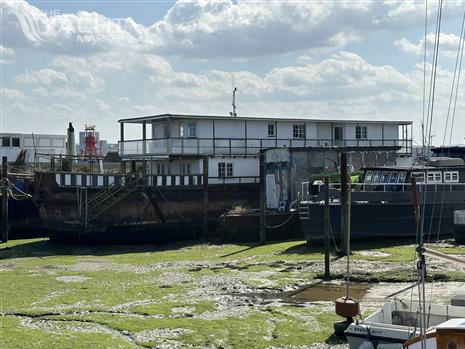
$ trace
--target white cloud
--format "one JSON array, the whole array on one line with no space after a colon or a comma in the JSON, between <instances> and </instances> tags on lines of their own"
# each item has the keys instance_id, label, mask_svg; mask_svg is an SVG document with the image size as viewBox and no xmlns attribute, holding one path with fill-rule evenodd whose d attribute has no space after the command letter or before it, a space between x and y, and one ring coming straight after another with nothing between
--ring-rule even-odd
<instances>
[{"instance_id":1,"label":"white cloud","mask_svg":"<svg viewBox=\"0 0 465 349\"><path fill-rule=\"evenodd\" d=\"M20 90L3 87L4 88L0 88L0 93L3 98L7 99L16 100L25 99L26 97L26 95L21 91Z\"/></svg>"},{"instance_id":2,"label":"white cloud","mask_svg":"<svg viewBox=\"0 0 465 349\"><path fill-rule=\"evenodd\" d=\"M83 55L118 48L123 49L141 44L145 38L143 32L148 30L145 27L138 25L131 19L110 19L97 13L81 11L74 14L64 14L48 15L25 1L3 1L1 4L4 35L4 40L7 45L13 47L20 47L39 48L55 54L63 53Z\"/></svg>"},{"instance_id":3,"label":"white cloud","mask_svg":"<svg viewBox=\"0 0 465 349\"><path fill-rule=\"evenodd\" d=\"M110 106L104 101L100 99L97 99L96 101L97 109L101 111L106 111L110 109Z\"/></svg>"},{"instance_id":4,"label":"white cloud","mask_svg":"<svg viewBox=\"0 0 465 349\"><path fill-rule=\"evenodd\" d=\"M449 57L455 57L459 46L460 37L452 33L441 33L439 40L439 52L441 55L445 55ZM404 52L415 55L419 56L423 56L424 52L425 39L423 36L416 44L404 38L395 41L394 46ZM435 40L435 33L428 33L426 37L427 54L431 55L434 46Z\"/></svg>"},{"instance_id":5,"label":"white cloud","mask_svg":"<svg viewBox=\"0 0 465 349\"><path fill-rule=\"evenodd\" d=\"M12 63L12 61L4 58L11 58L15 53L14 49L6 47L0 44L0 64L8 64Z\"/></svg>"},{"instance_id":6,"label":"white cloud","mask_svg":"<svg viewBox=\"0 0 465 349\"><path fill-rule=\"evenodd\" d=\"M5 1L1 3L3 20L4 39L7 46L36 48L44 50L55 55L60 54L86 56L101 52L151 52L156 54L203 58L219 56L228 57L248 57L325 48L339 49L378 30L398 31L413 27L423 20L422 4L415 1L318 1L298 1L292 2L282 1L260 2L238 1L202 1L177 1L163 19L149 26L137 23L131 18L108 18L98 13L81 11L74 14L47 15L25 1ZM461 1L445 2L445 13L457 17ZM430 16L434 17L434 6L430 6Z\"/></svg>"},{"instance_id":7,"label":"white cloud","mask_svg":"<svg viewBox=\"0 0 465 349\"><path fill-rule=\"evenodd\" d=\"M11 56L15 54L15 51L11 48L6 47L2 45L0 45L0 54L4 56Z\"/></svg>"},{"instance_id":8,"label":"white cloud","mask_svg":"<svg viewBox=\"0 0 465 349\"><path fill-rule=\"evenodd\" d=\"M15 82L19 85L28 86L34 94L43 98L48 98L74 100L85 101L88 94L94 94L99 92L105 87L105 81L99 77L94 75L90 72L82 70L70 71L59 71L49 68L45 68L35 71L28 71L15 77Z\"/></svg>"}]
</instances>

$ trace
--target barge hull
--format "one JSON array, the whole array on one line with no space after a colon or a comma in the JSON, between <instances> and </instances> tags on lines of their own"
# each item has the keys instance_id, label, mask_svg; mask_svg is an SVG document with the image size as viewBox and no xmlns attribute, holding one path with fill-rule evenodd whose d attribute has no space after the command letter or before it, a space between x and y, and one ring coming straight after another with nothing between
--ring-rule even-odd
<instances>
[{"instance_id":1,"label":"barge hull","mask_svg":"<svg viewBox=\"0 0 465 349\"><path fill-rule=\"evenodd\" d=\"M373 203L355 204L353 203L351 207L351 225L350 232L352 240L357 240L379 238L410 238L416 236L416 224L414 216L413 208L411 203ZM454 231L454 226L453 222L454 210L465 209L465 203L444 203L441 209L441 204L426 204L424 220L424 235L427 240L435 241L439 234L439 238L452 235ZM301 220L303 227L305 238L310 243L321 243L324 239L324 205L317 203L308 204L309 218L305 220ZM336 241L340 241L341 229L341 213L340 204L335 205L330 205L330 210L331 230Z\"/></svg>"}]
</instances>

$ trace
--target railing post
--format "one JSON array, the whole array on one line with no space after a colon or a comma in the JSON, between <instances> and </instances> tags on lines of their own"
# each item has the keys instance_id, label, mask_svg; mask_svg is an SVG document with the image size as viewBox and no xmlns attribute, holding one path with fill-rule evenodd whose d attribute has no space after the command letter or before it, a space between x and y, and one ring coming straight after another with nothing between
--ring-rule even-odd
<instances>
[{"instance_id":1,"label":"railing post","mask_svg":"<svg viewBox=\"0 0 465 349\"><path fill-rule=\"evenodd\" d=\"M229 138L229 156L233 155L232 154L231 143L231 138Z\"/></svg>"}]
</instances>

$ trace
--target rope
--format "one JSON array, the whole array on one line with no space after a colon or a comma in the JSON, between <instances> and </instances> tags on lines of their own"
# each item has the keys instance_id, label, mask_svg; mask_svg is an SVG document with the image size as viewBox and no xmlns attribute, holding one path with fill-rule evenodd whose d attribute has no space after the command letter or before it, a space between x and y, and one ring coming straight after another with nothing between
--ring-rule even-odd
<instances>
[{"instance_id":1,"label":"rope","mask_svg":"<svg viewBox=\"0 0 465 349\"><path fill-rule=\"evenodd\" d=\"M24 192L18 188L7 178L7 187L6 189L7 193L7 197L10 197L15 200L18 201L29 199L32 197L30 194ZM3 187L0 182L0 188L4 188ZM14 191L20 192L18 193L20 194L15 193Z\"/></svg>"},{"instance_id":2,"label":"rope","mask_svg":"<svg viewBox=\"0 0 465 349\"><path fill-rule=\"evenodd\" d=\"M285 225L289 222L290 222L293 217L297 211L298 210L294 210L290 216L283 222L279 224L274 226L270 226L266 225L264 226L268 229L277 229Z\"/></svg>"},{"instance_id":3,"label":"rope","mask_svg":"<svg viewBox=\"0 0 465 349\"><path fill-rule=\"evenodd\" d=\"M290 222L293 217L298 210L299 206L297 206L297 210L296 208L289 217L283 222L277 225L273 226L269 226L265 224L265 228L270 229L277 229L285 225L289 222ZM289 206L291 207L295 204L299 205L302 198L303 197L299 197L299 198L292 202L291 202Z\"/></svg>"}]
</instances>

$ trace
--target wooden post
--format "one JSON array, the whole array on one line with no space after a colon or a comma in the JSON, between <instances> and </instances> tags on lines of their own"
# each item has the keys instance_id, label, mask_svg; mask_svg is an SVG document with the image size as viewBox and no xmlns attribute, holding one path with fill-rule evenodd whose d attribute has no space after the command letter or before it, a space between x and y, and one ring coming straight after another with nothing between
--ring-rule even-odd
<instances>
[{"instance_id":1,"label":"wooden post","mask_svg":"<svg viewBox=\"0 0 465 349\"><path fill-rule=\"evenodd\" d=\"M324 241L325 253L324 262L325 266L324 279L330 279L330 217L329 194L329 177L325 175L324 182L324 188L325 192L324 201L324 232L325 236Z\"/></svg>"},{"instance_id":2,"label":"wooden post","mask_svg":"<svg viewBox=\"0 0 465 349\"><path fill-rule=\"evenodd\" d=\"M266 194L265 189L266 191L265 182L265 155L263 151L260 151L259 160L259 165L260 187L259 193L260 213L260 225L259 230L260 240L260 244L264 244L266 241L266 227L265 208Z\"/></svg>"},{"instance_id":3,"label":"wooden post","mask_svg":"<svg viewBox=\"0 0 465 349\"><path fill-rule=\"evenodd\" d=\"M203 157L203 237L205 240L208 236L208 218L209 214L208 201L209 201L208 196L208 177L209 167L208 165L209 159L207 155L206 155L204 156Z\"/></svg>"},{"instance_id":4,"label":"wooden post","mask_svg":"<svg viewBox=\"0 0 465 349\"><path fill-rule=\"evenodd\" d=\"M341 234L340 236L341 240L341 244L340 255L347 255L347 244L348 222L348 201L347 168L347 153L343 152L340 156L340 183L341 187L340 192L341 221Z\"/></svg>"},{"instance_id":5,"label":"wooden post","mask_svg":"<svg viewBox=\"0 0 465 349\"><path fill-rule=\"evenodd\" d=\"M420 217L420 211L418 195L416 180L416 179L413 175L411 178L412 205L413 203L415 221L416 223L416 230L417 242L416 240L417 245L421 245L422 239L420 236L421 232Z\"/></svg>"},{"instance_id":6,"label":"wooden post","mask_svg":"<svg viewBox=\"0 0 465 349\"><path fill-rule=\"evenodd\" d=\"M2 233L2 242L7 242L8 240L9 227L8 214L8 192L7 187L8 189L7 168L7 158L5 155L2 159L2 221L1 225Z\"/></svg>"}]
</instances>

